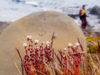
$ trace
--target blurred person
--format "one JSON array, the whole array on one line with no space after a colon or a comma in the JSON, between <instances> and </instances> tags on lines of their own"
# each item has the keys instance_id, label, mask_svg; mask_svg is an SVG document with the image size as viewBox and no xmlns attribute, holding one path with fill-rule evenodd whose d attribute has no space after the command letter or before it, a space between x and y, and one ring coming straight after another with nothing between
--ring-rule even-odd
<instances>
[{"instance_id":1,"label":"blurred person","mask_svg":"<svg viewBox=\"0 0 100 75\"><path fill-rule=\"evenodd\" d=\"M87 21L86 16L87 18L85 7L85 5L83 5L79 12L79 16L82 24L81 23L81 28L84 29L86 29L87 25Z\"/></svg>"}]
</instances>

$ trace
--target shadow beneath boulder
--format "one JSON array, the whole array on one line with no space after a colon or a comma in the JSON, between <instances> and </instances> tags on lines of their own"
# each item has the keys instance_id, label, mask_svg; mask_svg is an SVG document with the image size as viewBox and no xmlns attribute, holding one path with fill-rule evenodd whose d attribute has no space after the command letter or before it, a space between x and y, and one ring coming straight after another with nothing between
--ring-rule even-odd
<instances>
[{"instance_id":1,"label":"shadow beneath boulder","mask_svg":"<svg viewBox=\"0 0 100 75\"><path fill-rule=\"evenodd\" d=\"M10 24L12 23L10 22L0 22L0 32L1 32Z\"/></svg>"}]
</instances>

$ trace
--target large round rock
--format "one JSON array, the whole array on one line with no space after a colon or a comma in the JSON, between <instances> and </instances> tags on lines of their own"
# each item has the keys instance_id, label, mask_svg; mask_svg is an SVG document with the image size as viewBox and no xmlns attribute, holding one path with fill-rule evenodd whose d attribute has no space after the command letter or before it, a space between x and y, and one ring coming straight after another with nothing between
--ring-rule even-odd
<instances>
[{"instance_id":1,"label":"large round rock","mask_svg":"<svg viewBox=\"0 0 100 75\"><path fill-rule=\"evenodd\" d=\"M73 43L73 45L77 42L77 38L79 38L82 44L84 49L86 49L86 43L85 38L81 30L75 22L68 16L67 16L64 14L58 12L50 11L45 11L47 12L42 12L34 13L25 17L24 17L21 19L13 23L7 27L0 37L0 75L21 75L20 72L21 68L20 67L20 61L17 61L21 59L18 59L18 57L17 53L15 49L18 48L20 51L22 56L24 53L23 47L22 45L24 41L25 43L26 36L30 34L32 35L34 40L37 39L41 41L45 41L50 40L53 32L55 33L54 47L53 45L53 47L57 49L62 49L66 47L67 47L68 43Z\"/></svg>"}]
</instances>

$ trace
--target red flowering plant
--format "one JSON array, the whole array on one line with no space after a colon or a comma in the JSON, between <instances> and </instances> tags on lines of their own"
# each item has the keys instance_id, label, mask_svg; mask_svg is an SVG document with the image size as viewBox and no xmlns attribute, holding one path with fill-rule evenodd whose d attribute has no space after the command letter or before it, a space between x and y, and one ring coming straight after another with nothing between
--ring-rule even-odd
<instances>
[{"instance_id":1,"label":"red flowering plant","mask_svg":"<svg viewBox=\"0 0 100 75\"><path fill-rule=\"evenodd\" d=\"M23 46L24 44L25 53L24 58L22 58L18 49L16 49L18 53L21 60L22 74L23 75L87 75L79 72L82 70L80 70L81 62L83 61L81 57L85 57L84 53L83 52L84 50L78 38L78 41L74 47L70 42L67 48L64 48L64 50L54 50L53 45L54 37L55 39L54 32L52 36L50 43L48 40L46 43L42 42L43 43L39 44L39 40L35 40L35 41L32 40L32 36L30 35L27 36L27 42L29 43L24 43ZM81 52L80 50L81 48Z\"/></svg>"}]
</instances>

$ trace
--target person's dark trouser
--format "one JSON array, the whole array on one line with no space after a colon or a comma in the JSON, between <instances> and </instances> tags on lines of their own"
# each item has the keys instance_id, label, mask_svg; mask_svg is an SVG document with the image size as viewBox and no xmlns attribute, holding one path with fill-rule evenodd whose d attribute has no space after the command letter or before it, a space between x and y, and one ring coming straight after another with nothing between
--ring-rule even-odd
<instances>
[{"instance_id":1,"label":"person's dark trouser","mask_svg":"<svg viewBox=\"0 0 100 75\"><path fill-rule=\"evenodd\" d=\"M86 29L87 25L87 19L85 18L81 18L81 23L82 21L81 27L82 29Z\"/></svg>"}]
</instances>

